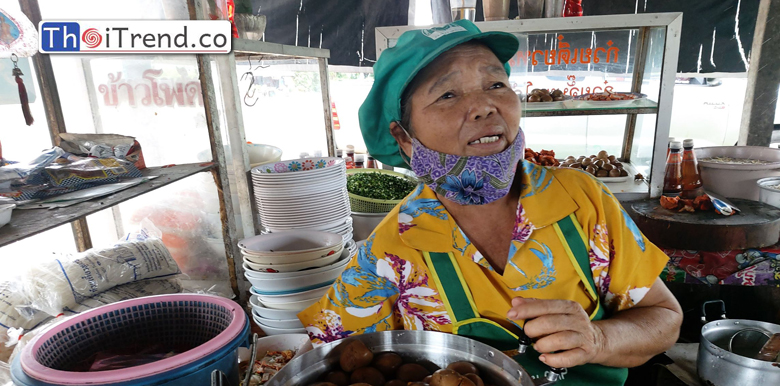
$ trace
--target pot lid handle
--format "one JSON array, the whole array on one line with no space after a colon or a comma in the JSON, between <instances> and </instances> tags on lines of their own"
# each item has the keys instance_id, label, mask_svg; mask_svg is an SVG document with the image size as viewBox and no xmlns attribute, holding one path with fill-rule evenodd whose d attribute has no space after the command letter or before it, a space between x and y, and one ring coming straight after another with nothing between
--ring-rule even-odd
<instances>
[{"instance_id":1,"label":"pot lid handle","mask_svg":"<svg viewBox=\"0 0 780 386\"><path fill-rule=\"evenodd\" d=\"M709 301L702 302L701 313L701 320L702 324L708 323L707 314L707 306L711 304L720 304L720 319L726 319L726 314L725 303L721 300L713 300Z\"/></svg>"}]
</instances>

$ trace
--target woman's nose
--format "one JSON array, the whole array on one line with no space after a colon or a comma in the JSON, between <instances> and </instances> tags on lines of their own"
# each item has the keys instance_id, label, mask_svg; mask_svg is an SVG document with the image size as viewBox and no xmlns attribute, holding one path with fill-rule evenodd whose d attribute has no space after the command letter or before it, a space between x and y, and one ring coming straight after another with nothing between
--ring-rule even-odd
<instances>
[{"instance_id":1,"label":"woman's nose","mask_svg":"<svg viewBox=\"0 0 780 386\"><path fill-rule=\"evenodd\" d=\"M470 101L466 102L470 105L468 116L469 120L475 121L487 118L497 112L497 110L491 99L483 95L472 97Z\"/></svg>"}]
</instances>

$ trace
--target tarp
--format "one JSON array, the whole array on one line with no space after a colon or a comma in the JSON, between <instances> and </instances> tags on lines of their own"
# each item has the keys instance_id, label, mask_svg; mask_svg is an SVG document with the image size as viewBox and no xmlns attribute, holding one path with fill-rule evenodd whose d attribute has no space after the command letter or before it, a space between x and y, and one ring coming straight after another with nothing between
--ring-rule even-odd
<instances>
[{"instance_id":1,"label":"tarp","mask_svg":"<svg viewBox=\"0 0 780 386\"><path fill-rule=\"evenodd\" d=\"M331 64L359 66L370 66L376 58L374 28L381 26L408 25L409 0L252 0L252 9L267 16L266 41L285 44L326 48L331 50ZM731 72L746 72L749 61L753 35L760 0L701 0L691 1L669 0L583 0L584 15L598 15L673 12L684 12L678 72L694 73ZM436 23L446 23L451 19L446 0L431 0L433 4L433 18ZM518 15L517 1L510 1L510 19ZM477 20L483 20L481 0L477 0Z\"/></svg>"},{"instance_id":2,"label":"tarp","mask_svg":"<svg viewBox=\"0 0 780 386\"><path fill-rule=\"evenodd\" d=\"M376 27L408 24L409 0L252 0L253 12L267 16L265 40L270 42L308 47L326 48L331 51L330 65L371 66L376 59L376 53L374 31Z\"/></svg>"}]
</instances>

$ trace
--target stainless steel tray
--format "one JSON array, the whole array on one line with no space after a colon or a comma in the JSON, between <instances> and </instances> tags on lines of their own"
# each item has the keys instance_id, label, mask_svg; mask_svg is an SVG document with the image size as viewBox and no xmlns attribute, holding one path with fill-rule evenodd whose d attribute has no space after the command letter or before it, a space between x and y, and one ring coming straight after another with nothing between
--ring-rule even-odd
<instances>
[{"instance_id":1,"label":"stainless steel tray","mask_svg":"<svg viewBox=\"0 0 780 386\"><path fill-rule=\"evenodd\" d=\"M515 361L498 350L474 340L452 334L426 331L387 331L355 336L343 340L322 345L293 360L271 379L266 386L303 386L316 382L320 376L330 370L338 367L342 344L354 340L361 340L372 352L377 353L393 351L408 361L417 362L433 371L445 367L450 363L458 361L469 361L476 365L486 383L498 386L530 386L534 384L527 372Z\"/></svg>"}]
</instances>

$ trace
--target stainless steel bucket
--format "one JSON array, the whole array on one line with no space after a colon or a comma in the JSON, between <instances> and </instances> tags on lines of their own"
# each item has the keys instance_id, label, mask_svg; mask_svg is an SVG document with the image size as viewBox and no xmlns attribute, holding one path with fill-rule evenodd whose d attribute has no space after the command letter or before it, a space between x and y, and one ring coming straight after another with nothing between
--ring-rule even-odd
<instances>
[{"instance_id":1,"label":"stainless steel bucket","mask_svg":"<svg viewBox=\"0 0 780 386\"><path fill-rule=\"evenodd\" d=\"M747 355L747 352L751 351L749 347L737 347L737 340L755 341L755 353L759 351L763 343L755 338L765 337L764 342L774 333L780 333L780 325L770 323L748 320L726 319L725 312L722 301L706 302L702 308L702 321L706 323L706 313L703 308L708 304L720 302L722 307L721 320L717 320L707 323L703 326L697 360L697 373L705 385L718 386L745 385L780 385L780 363L763 361L737 354L737 352Z\"/></svg>"}]
</instances>

